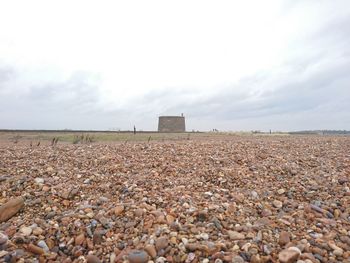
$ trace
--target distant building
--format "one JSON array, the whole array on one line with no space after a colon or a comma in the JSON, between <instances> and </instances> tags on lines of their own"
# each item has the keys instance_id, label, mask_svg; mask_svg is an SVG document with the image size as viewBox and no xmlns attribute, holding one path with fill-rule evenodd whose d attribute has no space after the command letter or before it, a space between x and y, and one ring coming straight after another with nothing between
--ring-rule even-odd
<instances>
[{"instance_id":1,"label":"distant building","mask_svg":"<svg viewBox=\"0 0 350 263\"><path fill-rule=\"evenodd\" d=\"M185 124L185 118L182 113L181 116L161 116L159 117L158 128L158 132L176 132L174 133L180 132L184 132L186 131Z\"/></svg>"}]
</instances>

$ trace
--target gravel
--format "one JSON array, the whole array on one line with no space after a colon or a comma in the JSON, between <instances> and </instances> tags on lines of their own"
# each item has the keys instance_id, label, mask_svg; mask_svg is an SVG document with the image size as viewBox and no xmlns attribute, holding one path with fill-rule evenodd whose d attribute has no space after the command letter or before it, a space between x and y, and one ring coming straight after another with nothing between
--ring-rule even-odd
<instances>
[{"instance_id":1,"label":"gravel","mask_svg":"<svg viewBox=\"0 0 350 263\"><path fill-rule=\"evenodd\" d=\"M174 142L128 143L80 145L32 146L1 144L0 149L0 213L0 261L15 262L22 258L27 262L38 260L42 262L122 262L126 260L133 262L229 262L310 262L350 262L350 137L313 136L228 136L221 139L193 140Z\"/></svg>"}]
</instances>

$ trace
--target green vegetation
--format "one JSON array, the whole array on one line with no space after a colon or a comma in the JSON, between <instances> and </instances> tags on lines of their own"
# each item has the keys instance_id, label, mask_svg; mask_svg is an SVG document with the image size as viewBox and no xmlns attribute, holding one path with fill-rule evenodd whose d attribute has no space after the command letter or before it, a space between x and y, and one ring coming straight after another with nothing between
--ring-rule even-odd
<instances>
[{"instance_id":1,"label":"green vegetation","mask_svg":"<svg viewBox=\"0 0 350 263\"><path fill-rule=\"evenodd\" d=\"M238 136L286 136L291 134L279 132L266 133L260 132L249 132L245 131L233 132L221 132L217 131L209 132L197 132L175 133L142 132L135 133L134 135L132 131L128 132L92 131L87 132L79 131L8 131L4 131L0 131L0 141L6 141L16 143L28 143L33 146L42 144L54 146L61 143L75 144L89 144L103 142L108 143L119 142L123 143L134 142L145 142L149 143L155 141L161 142L164 141L178 141L201 140L212 140L225 138L228 139Z\"/></svg>"}]
</instances>

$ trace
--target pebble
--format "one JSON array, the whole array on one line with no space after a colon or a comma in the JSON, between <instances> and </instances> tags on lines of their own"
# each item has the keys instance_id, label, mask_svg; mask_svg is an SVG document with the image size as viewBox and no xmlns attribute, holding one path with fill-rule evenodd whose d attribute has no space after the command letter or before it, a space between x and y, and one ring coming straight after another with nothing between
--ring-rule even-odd
<instances>
[{"instance_id":1,"label":"pebble","mask_svg":"<svg viewBox=\"0 0 350 263\"><path fill-rule=\"evenodd\" d=\"M125 208L123 205L119 205L120 206L116 206L114 209L114 212L116 216L118 216L122 214Z\"/></svg>"},{"instance_id":2,"label":"pebble","mask_svg":"<svg viewBox=\"0 0 350 263\"><path fill-rule=\"evenodd\" d=\"M167 238L165 237L161 237L157 239L155 245L157 251L161 251L159 250L164 249L168 246L169 243Z\"/></svg>"},{"instance_id":3,"label":"pebble","mask_svg":"<svg viewBox=\"0 0 350 263\"><path fill-rule=\"evenodd\" d=\"M274 207L279 209L282 208L283 204L282 202L278 200L274 200L273 203L273 205Z\"/></svg>"},{"instance_id":4,"label":"pebble","mask_svg":"<svg viewBox=\"0 0 350 263\"><path fill-rule=\"evenodd\" d=\"M290 249L284 249L286 250L282 250L278 255L278 258L281 263L292 263L297 261L300 255L297 251Z\"/></svg>"},{"instance_id":5,"label":"pebble","mask_svg":"<svg viewBox=\"0 0 350 263\"><path fill-rule=\"evenodd\" d=\"M284 194L285 193L285 189L282 188L278 190L277 189L277 193L280 195Z\"/></svg>"},{"instance_id":6,"label":"pebble","mask_svg":"<svg viewBox=\"0 0 350 263\"><path fill-rule=\"evenodd\" d=\"M44 179L42 178L37 177L37 178L34 179L35 183L39 184L43 184L44 183Z\"/></svg>"},{"instance_id":7,"label":"pebble","mask_svg":"<svg viewBox=\"0 0 350 263\"><path fill-rule=\"evenodd\" d=\"M45 241L41 240L37 243L38 246L42 248L45 252L48 252L50 250Z\"/></svg>"},{"instance_id":8,"label":"pebble","mask_svg":"<svg viewBox=\"0 0 350 263\"><path fill-rule=\"evenodd\" d=\"M150 244L145 246L145 250L150 256L150 257L154 259L155 257L156 259L157 253L155 246L151 244Z\"/></svg>"},{"instance_id":9,"label":"pebble","mask_svg":"<svg viewBox=\"0 0 350 263\"><path fill-rule=\"evenodd\" d=\"M43 249L42 248L37 246L33 244L29 244L27 248L28 251L34 254L36 254L40 255L45 253Z\"/></svg>"},{"instance_id":10,"label":"pebble","mask_svg":"<svg viewBox=\"0 0 350 263\"><path fill-rule=\"evenodd\" d=\"M24 226L20 228L20 232L25 236L29 236L32 232L32 228Z\"/></svg>"},{"instance_id":11,"label":"pebble","mask_svg":"<svg viewBox=\"0 0 350 263\"><path fill-rule=\"evenodd\" d=\"M24 205L24 200L22 197L18 197L10 200L6 203L0 206L0 223L6 221L15 215Z\"/></svg>"},{"instance_id":12,"label":"pebble","mask_svg":"<svg viewBox=\"0 0 350 263\"><path fill-rule=\"evenodd\" d=\"M0 233L0 245L6 244L8 240L8 236L5 234L1 232Z\"/></svg>"},{"instance_id":13,"label":"pebble","mask_svg":"<svg viewBox=\"0 0 350 263\"><path fill-rule=\"evenodd\" d=\"M96 256L91 254L86 257L86 262L89 263L99 263L103 262Z\"/></svg>"},{"instance_id":14,"label":"pebble","mask_svg":"<svg viewBox=\"0 0 350 263\"><path fill-rule=\"evenodd\" d=\"M279 242L280 246L283 246L289 243L290 241L290 234L288 232L284 231L283 230L280 234L279 238Z\"/></svg>"},{"instance_id":15,"label":"pebble","mask_svg":"<svg viewBox=\"0 0 350 263\"><path fill-rule=\"evenodd\" d=\"M0 253L0 258L4 257L4 256L8 255L8 252L3 250L1 250Z\"/></svg>"},{"instance_id":16,"label":"pebble","mask_svg":"<svg viewBox=\"0 0 350 263\"><path fill-rule=\"evenodd\" d=\"M85 237L84 233L83 233L79 234L79 235L75 237L75 245L77 246L81 246L83 243L85 239Z\"/></svg>"},{"instance_id":17,"label":"pebble","mask_svg":"<svg viewBox=\"0 0 350 263\"><path fill-rule=\"evenodd\" d=\"M209 239L209 235L206 233L202 233L199 235L200 239L207 240Z\"/></svg>"},{"instance_id":18,"label":"pebble","mask_svg":"<svg viewBox=\"0 0 350 263\"><path fill-rule=\"evenodd\" d=\"M343 254L344 253L342 249L340 247L339 249L335 249L333 252L334 255L337 256L341 257Z\"/></svg>"},{"instance_id":19,"label":"pebble","mask_svg":"<svg viewBox=\"0 0 350 263\"><path fill-rule=\"evenodd\" d=\"M344 136L267 136L242 136L221 135L212 140L194 140L191 133L191 140L180 142L176 140L160 142L155 139L149 144L133 142L113 144L62 144L53 148L42 143L41 148L18 145L2 147L0 177L7 177L0 184L0 245L1 261L72 262L198 262L250 262L254 263L273 262L348 262L350 257L350 231L348 201L350 194L348 175L346 154L350 139ZM20 207L4 217L6 204L15 198ZM131 249L137 250L143 257L134 257ZM46 167L56 167L51 173L46 173Z\"/></svg>"},{"instance_id":20,"label":"pebble","mask_svg":"<svg viewBox=\"0 0 350 263\"><path fill-rule=\"evenodd\" d=\"M43 229L39 227L35 227L32 232L33 234L37 236L42 235L44 231L43 230Z\"/></svg>"},{"instance_id":21,"label":"pebble","mask_svg":"<svg viewBox=\"0 0 350 263\"><path fill-rule=\"evenodd\" d=\"M228 231L229 238L232 240L240 240L245 239L245 235L236 231L230 231L232 230Z\"/></svg>"},{"instance_id":22,"label":"pebble","mask_svg":"<svg viewBox=\"0 0 350 263\"><path fill-rule=\"evenodd\" d=\"M231 262L234 263L244 263L245 262L243 258L237 255L233 257Z\"/></svg>"},{"instance_id":23,"label":"pebble","mask_svg":"<svg viewBox=\"0 0 350 263\"><path fill-rule=\"evenodd\" d=\"M166 262L166 258L162 257L158 257L155 262L158 263L165 263Z\"/></svg>"},{"instance_id":24,"label":"pebble","mask_svg":"<svg viewBox=\"0 0 350 263\"><path fill-rule=\"evenodd\" d=\"M254 199L258 199L259 197L258 193L256 191L252 191L251 194L252 198Z\"/></svg>"},{"instance_id":25,"label":"pebble","mask_svg":"<svg viewBox=\"0 0 350 263\"><path fill-rule=\"evenodd\" d=\"M144 263L148 262L149 256L145 251L139 250L134 250L130 252L128 256L128 259L130 263Z\"/></svg>"}]
</instances>

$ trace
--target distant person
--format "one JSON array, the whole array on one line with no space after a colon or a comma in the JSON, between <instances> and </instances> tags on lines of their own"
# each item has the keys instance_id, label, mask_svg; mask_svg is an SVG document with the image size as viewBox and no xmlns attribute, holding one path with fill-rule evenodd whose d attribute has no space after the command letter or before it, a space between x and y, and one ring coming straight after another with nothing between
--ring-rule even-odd
<instances>
[{"instance_id":1,"label":"distant person","mask_svg":"<svg viewBox=\"0 0 350 263\"><path fill-rule=\"evenodd\" d=\"M134 124L134 133L133 131L134 135L136 135L136 128Z\"/></svg>"}]
</instances>

